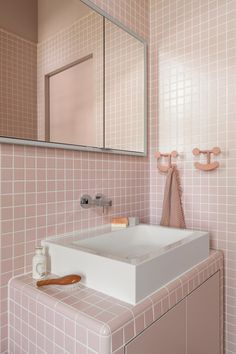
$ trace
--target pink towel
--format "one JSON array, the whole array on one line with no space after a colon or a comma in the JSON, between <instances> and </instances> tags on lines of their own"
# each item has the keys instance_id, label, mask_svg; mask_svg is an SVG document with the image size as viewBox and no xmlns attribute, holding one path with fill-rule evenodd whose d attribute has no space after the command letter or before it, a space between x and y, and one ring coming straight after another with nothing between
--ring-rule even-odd
<instances>
[{"instance_id":1,"label":"pink towel","mask_svg":"<svg viewBox=\"0 0 236 354\"><path fill-rule=\"evenodd\" d=\"M168 173L165 187L163 205L162 216L161 220L160 225L178 228L186 228L184 214L182 206L181 197L182 193L180 183L179 173L176 167L177 166L173 166L169 169Z\"/></svg>"}]
</instances>

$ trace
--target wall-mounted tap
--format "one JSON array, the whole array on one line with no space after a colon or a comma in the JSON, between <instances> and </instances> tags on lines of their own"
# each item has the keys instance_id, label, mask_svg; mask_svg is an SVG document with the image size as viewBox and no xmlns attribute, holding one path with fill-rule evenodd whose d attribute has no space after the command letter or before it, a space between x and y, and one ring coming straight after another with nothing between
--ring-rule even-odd
<instances>
[{"instance_id":1,"label":"wall-mounted tap","mask_svg":"<svg viewBox=\"0 0 236 354\"><path fill-rule=\"evenodd\" d=\"M105 197L103 194L99 193L97 194L96 195L94 201L95 201L95 205L101 207L107 207L112 206L112 200Z\"/></svg>"},{"instance_id":2,"label":"wall-mounted tap","mask_svg":"<svg viewBox=\"0 0 236 354\"><path fill-rule=\"evenodd\" d=\"M103 207L108 207L112 206L112 200L107 198L107 197L100 193L99 193L95 195L95 198L93 198L89 195L86 194L81 196L80 201L80 203L81 207L87 209L92 207L93 206Z\"/></svg>"}]
</instances>

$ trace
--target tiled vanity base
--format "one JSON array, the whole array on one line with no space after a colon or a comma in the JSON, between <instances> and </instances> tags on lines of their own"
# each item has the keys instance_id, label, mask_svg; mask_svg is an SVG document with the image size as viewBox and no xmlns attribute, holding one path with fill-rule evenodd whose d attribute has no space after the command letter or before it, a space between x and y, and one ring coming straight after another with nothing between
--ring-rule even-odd
<instances>
[{"instance_id":1,"label":"tiled vanity base","mask_svg":"<svg viewBox=\"0 0 236 354\"><path fill-rule=\"evenodd\" d=\"M37 289L29 274L12 279L9 284L9 354L24 354L28 353L41 354L60 354L64 353L73 354L124 354L126 344L157 320L217 272L220 276L220 325L221 329L220 340L221 354L223 353L223 257L221 252L212 250L209 258L147 298L135 306L130 305L93 290L80 285L66 287L54 286Z\"/></svg>"}]
</instances>

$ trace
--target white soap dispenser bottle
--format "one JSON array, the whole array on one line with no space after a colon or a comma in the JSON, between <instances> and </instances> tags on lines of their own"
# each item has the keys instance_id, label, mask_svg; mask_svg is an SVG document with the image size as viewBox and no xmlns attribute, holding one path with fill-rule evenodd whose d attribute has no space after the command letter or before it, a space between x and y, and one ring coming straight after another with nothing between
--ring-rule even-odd
<instances>
[{"instance_id":1,"label":"white soap dispenser bottle","mask_svg":"<svg viewBox=\"0 0 236 354\"><path fill-rule=\"evenodd\" d=\"M33 257L32 264L32 275L33 279L37 279L36 280L45 278L46 276L46 271L47 261L46 257L44 253L44 248L42 247L36 247L35 250L35 256Z\"/></svg>"}]
</instances>

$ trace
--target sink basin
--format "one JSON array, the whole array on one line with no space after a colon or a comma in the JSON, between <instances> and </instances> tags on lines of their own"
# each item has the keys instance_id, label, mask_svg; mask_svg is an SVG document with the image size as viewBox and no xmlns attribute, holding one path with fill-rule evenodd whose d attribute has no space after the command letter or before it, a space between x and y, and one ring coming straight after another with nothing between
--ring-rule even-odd
<instances>
[{"instance_id":1,"label":"sink basin","mask_svg":"<svg viewBox=\"0 0 236 354\"><path fill-rule=\"evenodd\" d=\"M98 228L59 237L51 238L42 242L47 247L50 258L50 272L60 276L73 273L82 275L82 283L87 286L129 303L135 304L161 287L205 259L209 256L209 236L207 232L185 230L143 224L133 227L112 231L110 224Z\"/></svg>"}]
</instances>

